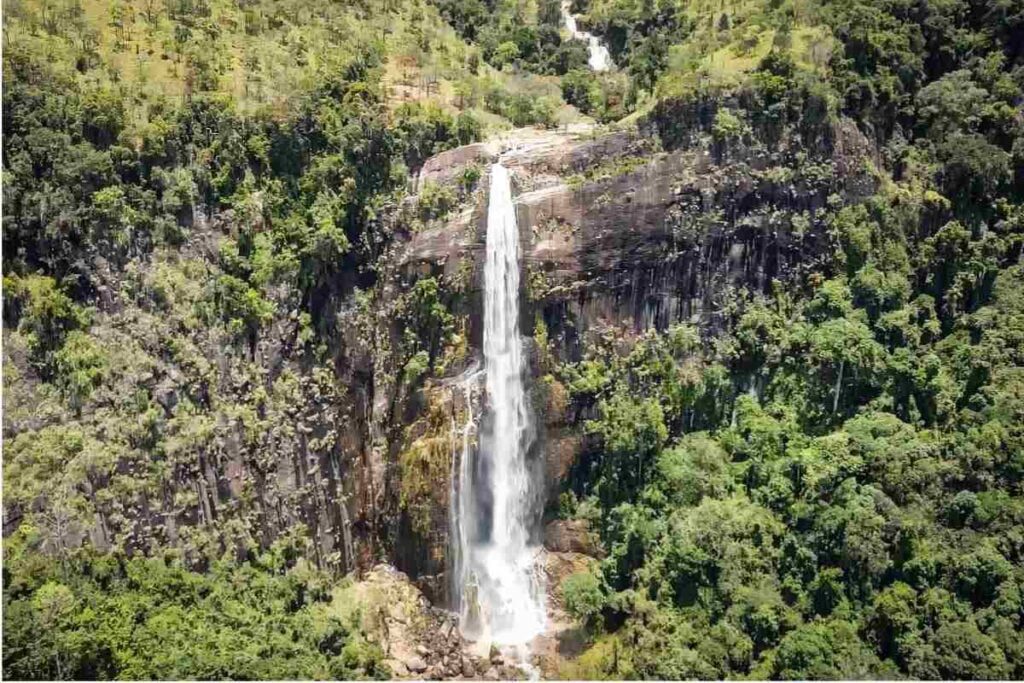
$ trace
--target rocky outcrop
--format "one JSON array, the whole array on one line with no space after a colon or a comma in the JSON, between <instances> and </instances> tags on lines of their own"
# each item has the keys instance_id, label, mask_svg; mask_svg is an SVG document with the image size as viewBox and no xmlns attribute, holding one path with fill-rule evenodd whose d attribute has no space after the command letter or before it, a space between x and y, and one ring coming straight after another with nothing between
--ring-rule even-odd
<instances>
[{"instance_id":1,"label":"rocky outcrop","mask_svg":"<svg viewBox=\"0 0 1024 683\"><path fill-rule=\"evenodd\" d=\"M586 646L588 636L582 627L564 609L561 587L563 581L573 574L592 570L597 561L594 557L580 553L545 551L542 562L547 590L547 623L545 631L530 644L534 663L545 679L559 679L564 661L580 654Z\"/></svg>"},{"instance_id":2,"label":"rocky outcrop","mask_svg":"<svg viewBox=\"0 0 1024 683\"><path fill-rule=\"evenodd\" d=\"M700 148L655 155L634 165L625 157L604 162L591 179L544 186L520 195L520 220L531 241L525 257L536 291L530 293L543 312L553 336L574 336L604 325L644 329L650 327L664 328L677 321L694 321L714 330L727 296L736 289L768 293L774 281L789 282L813 270L829 244L822 220L830 197L839 190L851 199L874 188L859 165L843 157L807 165L805 176L790 177L770 159L744 159L722 165L715 163L709 150Z\"/></svg>"},{"instance_id":3,"label":"rocky outcrop","mask_svg":"<svg viewBox=\"0 0 1024 683\"><path fill-rule=\"evenodd\" d=\"M465 447L474 448L476 441L476 424L467 425L468 415L479 415L482 396L481 376L471 372L466 376L439 383L431 382L420 391L424 401L421 416L406 427L398 458L399 505L401 517L393 555L395 564L415 576L415 583L434 605L446 605L450 603L448 573L450 566L449 547L453 468L458 467Z\"/></svg>"},{"instance_id":4,"label":"rocky outcrop","mask_svg":"<svg viewBox=\"0 0 1024 683\"><path fill-rule=\"evenodd\" d=\"M553 553L575 553L597 558L604 557L604 552L596 535L590 529L586 521L582 520L557 520L548 524L545 528L544 544L546 549Z\"/></svg>"},{"instance_id":5,"label":"rocky outcrop","mask_svg":"<svg viewBox=\"0 0 1024 683\"><path fill-rule=\"evenodd\" d=\"M440 153L430 158L425 162L416 178L415 188L417 192L421 191L427 183L445 184L450 182L454 179L469 165L491 163L496 158L493 144L485 143L474 143Z\"/></svg>"},{"instance_id":6,"label":"rocky outcrop","mask_svg":"<svg viewBox=\"0 0 1024 683\"><path fill-rule=\"evenodd\" d=\"M360 605L363 628L384 652L385 662L395 678L436 680L459 678L481 679L493 669L497 679L521 678L521 673L517 668L474 653L470 644L461 637L454 615L435 608L413 584L405 574L388 565L377 565L349 590L353 592L351 603Z\"/></svg>"}]
</instances>

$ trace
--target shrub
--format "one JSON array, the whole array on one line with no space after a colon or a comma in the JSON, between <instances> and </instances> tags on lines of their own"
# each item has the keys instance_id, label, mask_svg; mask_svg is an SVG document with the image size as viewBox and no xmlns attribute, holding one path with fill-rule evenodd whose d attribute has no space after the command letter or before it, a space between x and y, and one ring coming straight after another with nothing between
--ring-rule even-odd
<instances>
[{"instance_id":1,"label":"shrub","mask_svg":"<svg viewBox=\"0 0 1024 683\"><path fill-rule=\"evenodd\" d=\"M606 597L601 587L600 580L591 572L578 572L567 577L562 581L561 590L565 607L568 613L576 619L580 621L589 629L599 628L601 613L606 603Z\"/></svg>"}]
</instances>

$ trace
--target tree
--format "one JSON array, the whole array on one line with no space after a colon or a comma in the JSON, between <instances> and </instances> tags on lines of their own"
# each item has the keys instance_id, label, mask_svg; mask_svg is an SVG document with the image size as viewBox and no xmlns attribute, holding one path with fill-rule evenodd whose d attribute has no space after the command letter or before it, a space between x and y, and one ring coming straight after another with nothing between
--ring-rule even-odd
<instances>
[{"instance_id":1,"label":"tree","mask_svg":"<svg viewBox=\"0 0 1024 683\"><path fill-rule=\"evenodd\" d=\"M563 579L561 586L562 598L567 612L582 623L589 630L599 629L601 624L601 613L606 603L606 599L598 578L592 572L578 572Z\"/></svg>"},{"instance_id":2,"label":"tree","mask_svg":"<svg viewBox=\"0 0 1024 683\"><path fill-rule=\"evenodd\" d=\"M678 445L663 451L658 455L656 466L661 489L672 504L683 506L698 505L705 496L715 498L724 498L734 489L729 456L719 444L705 433L687 434Z\"/></svg>"},{"instance_id":3,"label":"tree","mask_svg":"<svg viewBox=\"0 0 1024 683\"><path fill-rule=\"evenodd\" d=\"M775 655L772 677L781 680L805 679L814 680L861 679L892 675L892 669L885 667L863 642L857 637L855 625L845 621L827 620L803 626L787 635L781 642Z\"/></svg>"},{"instance_id":4,"label":"tree","mask_svg":"<svg viewBox=\"0 0 1024 683\"><path fill-rule=\"evenodd\" d=\"M976 134L955 134L948 137L937 146L936 154L941 164L938 179L943 195L953 200L959 215L972 224L989 217L995 198L1010 178L1010 157L1006 152Z\"/></svg>"},{"instance_id":5,"label":"tree","mask_svg":"<svg viewBox=\"0 0 1024 683\"><path fill-rule=\"evenodd\" d=\"M599 96L596 85L596 77L590 72L583 69L575 69L565 74L561 80L562 95L566 102L574 106L582 113L588 114L594 111L598 104L597 100Z\"/></svg>"},{"instance_id":6,"label":"tree","mask_svg":"<svg viewBox=\"0 0 1024 683\"><path fill-rule=\"evenodd\" d=\"M38 369L47 377L51 377L55 371L53 363L55 353L63 344L69 332L86 326L91 318L89 312L74 302L57 284L52 277L33 275L24 278L15 274L4 278L5 321L17 324L19 332L26 336L26 344Z\"/></svg>"},{"instance_id":7,"label":"tree","mask_svg":"<svg viewBox=\"0 0 1024 683\"><path fill-rule=\"evenodd\" d=\"M498 68L513 64L520 58L520 47L514 41L505 41L498 46L491 60L494 65Z\"/></svg>"},{"instance_id":8,"label":"tree","mask_svg":"<svg viewBox=\"0 0 1024 683\"><path fill-rule=\"evenodd\" d=\"M80 410L84 402L95 388L101 385L104 379L108 361L106 356L89 335L79 330L69 333L64 344L54 355L54 364L57 377L57 383L62 389L74 410Z\"/></svg>"},{"instance_id":9,"label":"tree","mask_svg":"<svg viewBox=\"0 0 1024 683\"><path fill-rule=\"evenodd\" d=\"M958 70L947 74L923 87L915 97L920 124L928 136L937 141L954 134L976 132L981 121L981 116L989 98L989 93L975 83L969 70Z\"/></svg>"},{"instance_id":10,"label":"tree","mask_svg":"<svg viewBox=\"0 0 1024 683\"><path fill-rule=\"evenodd\" d=\"M935 664L941 677L964 680L971 679L978 680L1003 679L1009 676L1010 668L1002 651L992 639L979 631L976 625L971 622L957 622L944 625L937 630L932 644L935 654Z\"/></svg>"},{"instance_id":11,"label":"tree","mask_svg":"<svg viewBox=\"0 0 1024 683\"><path fill-rule=\"evenodd\" d=\"M587 431L599 438L602 445L600 460L602 470L601 497L608 502L624 500L641 487L651 475L653 457L663 446L668 434L661 405L653 400L635 401L620 391L599 403L601 418L587 423Z\"/></svg>"}]
</instances>

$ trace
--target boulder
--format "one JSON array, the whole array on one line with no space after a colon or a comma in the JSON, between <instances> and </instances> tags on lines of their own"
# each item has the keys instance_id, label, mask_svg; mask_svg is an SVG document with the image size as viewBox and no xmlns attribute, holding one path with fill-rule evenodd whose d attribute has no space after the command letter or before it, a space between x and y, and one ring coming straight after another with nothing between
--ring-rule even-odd
<instances>
[{"instance_id":1,"label":"boulder","mask_svg":"<svg viewBox=\"0 0 1024 683\"><path fill-rule=\"evenodd\" d=\"M567 552L556 552L546 551L544 559L544 569L547 580L548 595L549 603L552 607L562 609L562 602L561 585L565 578L573 574L588 571L598 562L595 557L579 553Z\"/></svg>"},{"instance_id":2,"label":"boulder","mask_svg":"<svg viewBox=\"0 0 1024 683\"><path fill-rule=\"evenodd\" d=\"M405 664L396 659L387 659L383 662L389 669L393 677L398 678L409 676L409 671Z\"/></svg>"},{"instance_id":3,"label":"boulder","mask_svg":"<svg viewBox=\"0 0 1024 683\"><path fill-rule=\"evenodd\" d=\"M472 164L490 164L494 159L493 150L485 143L473 143L440 153L430 158L425 162L418 175L416 185L417 192L423 189L427 182L442 184L449 182L460 174L468 166Z\"/></svg>"},{"instance_id":4,"label":"boulder","mask_svg":"<svg viewBox=\"0 0 1024 683\"><path fill-rule=\"evenodd\" d=\"M591 531L587 522L583 520L557 520L548 524L545 530L545 548L551 552L564 553L577 553L599 558L603 556L603 551L597 538Z\"/></svg>"},{"instance_id":5,"label":"boulder","mask_svg":"<svg viewBox=\"0 0 1024 683\"><path fill-rule=\"evenodd\" d=\"M407 657L403 662L408 670L413 673L421 673L427 670L428 666L425 660L418 656Z\"/></svg>"},{"instance_id":6,"label":"boulder","mask_svg":"<svg viewBox=\"0 0 1024 683\"><path fill-rule=\"evenodd\" d=\"M567 478L583 447L583 440L581 435L563 427L548 429L544 452L545 462L545 472L549 498L555 498L562 483Z\"/></svg>"}]
</instances>

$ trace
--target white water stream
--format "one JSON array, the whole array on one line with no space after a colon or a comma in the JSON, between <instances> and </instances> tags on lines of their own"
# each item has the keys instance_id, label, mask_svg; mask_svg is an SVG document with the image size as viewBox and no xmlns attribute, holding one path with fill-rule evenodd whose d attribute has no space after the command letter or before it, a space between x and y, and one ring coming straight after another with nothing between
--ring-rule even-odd
<instances>
[{"instance_id":1,"label":"white water stream","mask_svg":"<svg viewBox=\"0 0 1024 683\"><path fill-rule=\"evenodd\" d=\"M611 68L612 64L610 54L606 46L602 44L597 36L578 29L576 19L571 13L571 0L563 0L561 7L562 14L565 26L573 38L586 41L588 45L589 55L588 62L590 67L595 71L605 71Z\"/></svg>"},{"instance_id":2,"label":"white water stream","mask_svg":"<svg viewBox=\"0 0 1024 683\"><path fill-rule=\"evenodd\" d=\"M534 437L524 384L524 353L519 327L519 237L509 171L498 162L491 167L484 277L484 353L487 406L480 430L479 448L473 451L470 435L472 416L464 427L455 508L457 527L453 531L455 601L463 633L470 639L502 645L523 646L543 631L546 621L544 583L537 560L540 549L530 538L539 521L539 485L533 480L527 454Z\"/></svg>"},{"instance_id":3,"label":"white water stream","mask_svg":"<svg viewBox=\"0 0 1024 683\"><path fill-rule=\"evenodd\" d=\"M479 366L475 363L455 382L463 394L465 406L465 422L458 426L452 419L452 441L453 447L450 478L449 511L453 608L460 616L460 623L479 622L474 589L467 590L470 578L471 540L473 533L472 471L476 422L473 411L473 389L480 374Z\"/></svg>"}]
</instances>

